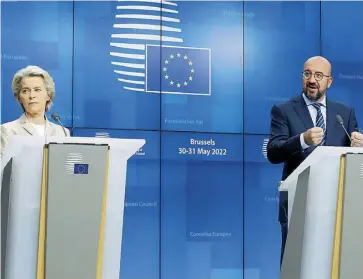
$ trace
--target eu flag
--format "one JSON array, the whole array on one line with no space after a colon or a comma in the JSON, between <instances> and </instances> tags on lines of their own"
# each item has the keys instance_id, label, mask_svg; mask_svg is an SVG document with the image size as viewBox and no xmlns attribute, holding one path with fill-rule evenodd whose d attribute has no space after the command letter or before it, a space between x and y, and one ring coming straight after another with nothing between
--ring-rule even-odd
<instances>
[{"instance_id":1,"label":"eu flag","mask_svg":"<svg viewBox=\"0 0 363 279\"><path fill-rule=\"evenodd\" d=\"M74 172L72 173L77 174L88 174L88 164L74 164Z\"/></svg>"},{"instance_id":2,"label":"eu flag","mask_svg":"<svg viewBox=\"0 0 363 279\"><path fill-rule=\"evenodd\" d=\"M210 49L195 48L189 47L181 47L153 45L146 45L146 92L193 95L211 95L211 53Z\"/></svg>"}]
</instances>

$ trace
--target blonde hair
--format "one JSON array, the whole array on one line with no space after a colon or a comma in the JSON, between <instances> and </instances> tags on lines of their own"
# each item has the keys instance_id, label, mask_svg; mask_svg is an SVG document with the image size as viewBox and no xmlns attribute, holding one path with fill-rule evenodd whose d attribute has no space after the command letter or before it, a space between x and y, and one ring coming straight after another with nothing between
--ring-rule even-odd
<instances>
[{"instance_id":1,"label":"blonde hair","mask_svg":"<svg viewBox=\"0 0 363 279\"><path fill-rule=\"evenodd\" d=\"M14 75L12 83L12 89L14 97L19 101L20 92L21 88L21 82L24 77L42 77L46 88L49 99L46 103L45 111L47 111L51 108L55 94L55 84L52 78L49 74L48 72L37 66L28 66L20 70Z\"/></svg>"}]
</instances>

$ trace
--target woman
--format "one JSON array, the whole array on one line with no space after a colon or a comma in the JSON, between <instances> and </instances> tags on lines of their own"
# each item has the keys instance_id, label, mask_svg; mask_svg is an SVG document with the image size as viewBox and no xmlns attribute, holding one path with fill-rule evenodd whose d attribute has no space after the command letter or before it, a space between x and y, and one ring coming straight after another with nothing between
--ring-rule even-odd
<instances>
[{"instance_id":1,"label":"woman","mask_svg":"<svg viewBox=\"0 0 363 279\"><path fill-rule=\"evenodd\" d=\"M39 67L35 66L29 66L18 71L14 76L12 83L12 90L14 96L21 106L24 113L19 119L1 125L1 150L0 157L2 157L6 147L14 135L27 136L70 136L70 133L68 129L63 130L62 126L49 122L45 114L52 106L55 93L55 86L53 80L48 73Z\"/></svg>"}]
</instances>

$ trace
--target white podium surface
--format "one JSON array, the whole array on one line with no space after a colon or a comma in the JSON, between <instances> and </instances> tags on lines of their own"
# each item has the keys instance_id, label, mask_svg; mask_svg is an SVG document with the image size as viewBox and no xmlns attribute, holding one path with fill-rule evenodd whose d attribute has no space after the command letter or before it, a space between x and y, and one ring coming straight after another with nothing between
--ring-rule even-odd
<instances>
[{"instance_id":1,"label":"white podium surface","mask_svg":"<svg viewBox=\"0 0 363 279\"><path fill-rule=\"evenodd\" d=\"M317 169L321 170L327 167L325 163L331 160L340 162L340 155L348 153L363 153L363 148L343 147L331 147L319 146L303 161L285 181L283 181L279 187L279 191L288 191L288 214L289 218L288 221L290 224L290 219L293 203L295 196L296 187L298 178L300 173L304 171L307 167L311 166L311 169ZM320 162L323 157L326 157L324 163Z\"/></svg>"},{"instance_id":2,"label":"white podium surface","mask_svg":"<svg viewBox=\"0 0 363 279\"><path fill-rule=\"evenodd\" d=\"M332 265L332 254L334 242L335 222L336 214L337 192L339 179L340 161L340 155L350 153L363 153L363 148L337 147L318 147L279 187L279 191L288 191L288 206L289 226L299 174L310 166L309 187L307 195L307 201L305 217L304 238L301 267L301 275L300 279L315 279L330 278Z\"/></svg>"},{"instance_id":3,"label":"white podium surface","mask_svg":"<svg viewBox=\"0 0 363 279\"><path fill-rule=\"evenodd\" d=\"M309 183L310 185L307 197L306 213L304 239L301 267L302 272L301 279L311 279L330 278L331 272L332 257L331 256L333 251L336 213L337 189L339 179L340 157L333 157L328 159L323 159L314 164L310 170L310 174ZM320 164L324 162L323 166Z\"/></svg>"},{"instance_id":4,"label":"white podium surface","mask_svg":"<svg viewBox=\"0 0 363 279\"><path fill-rule=\"evenodd\" d=\"M43 148L45 143L79 143L108 144L110 147L108 188L107 195L106 216L102 278L111 279L119 279L124 206L127 160L146 143L144 139L89 138L83 137L46 137L21 137L15 136L5 151L1 164L1 174L8 161L13 157L13 171L10 198L10 204L8 230L7 259L6 264L7 268L6 279L36 279L40 201Z\"/></svg>"}]
</instances>

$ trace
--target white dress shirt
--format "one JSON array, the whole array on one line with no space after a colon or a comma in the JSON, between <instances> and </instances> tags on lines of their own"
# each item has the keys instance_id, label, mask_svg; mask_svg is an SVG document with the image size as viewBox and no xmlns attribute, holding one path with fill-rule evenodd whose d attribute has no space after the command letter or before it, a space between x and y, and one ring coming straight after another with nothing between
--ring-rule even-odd
<instances>
[{"instance_id":1,"label":"white dress shirt","mask_svg":"<svg viewBox=\"0 0 363 279\"><path fill-rule=\"evenodd\" d=\"M38 136L44 136L46 135L45 130L46 130L46 126L45 124L41 125L43 124L37 124L31 123L33 127L36 131Z\"/></svg>"},{"instance_id":2,"label":"white dress shirt","mask_svg":"<svg viewBox=\"0 0 363 279\"><path fill-rule=\"evenodd\" d=\"M307 98L303 92L302 95L308 108L310 115L314 124L315 127L316 125L317 109L312 105L314 102ZM321 108L321 112L323 116L325 125L326 125L326 98L324 95L324 98L319 102L322 104ZM300 141L301 145L304 150L308 148L310 146L305 143L303 133L300 136Z\"/></svg>"}]
</instances>

